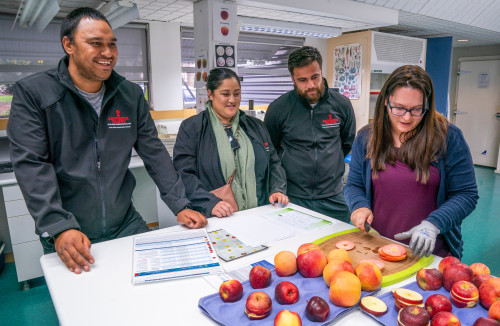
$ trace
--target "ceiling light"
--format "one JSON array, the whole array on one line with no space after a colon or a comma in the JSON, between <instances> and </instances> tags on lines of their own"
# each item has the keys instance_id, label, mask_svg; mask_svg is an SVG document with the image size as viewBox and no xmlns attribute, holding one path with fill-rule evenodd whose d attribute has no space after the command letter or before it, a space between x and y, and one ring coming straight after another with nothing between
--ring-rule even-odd
<instances>
[{"instance_id":1,"label":"ceiling light","mask_svg":"<svg viewBox=\"0 0 500 326\"><path fill-rule=\"evenodd\" d=\"M45 28L55 16L59 12L60 8L57 0L27 0L21 2L16 18L16 21L19 16L19 25L23 27L31 27L34 25L39 31L43 31Z\"/></svg>"},{"instance_id":2,"label":"ceiling light","mask_svg":"<svg viewBox=\"0 0 500 326\"><path fill-rule=\"evenodd\" d=\"M464 39L461 39L457 40L457 42L466 42L469 40Z\"/></svg>"},{"instance_id":3,"label":"ceiling light","mask_svg":"<svg viewBox=\"0 0 500 326\"><path fill-rule=\"evenodd\" d=\"M137 4L133 3L129 1L118 1L114 0L109 2L103 6L100 10L106 17L110 24L113 30L133 21L139 17L139 12Z\"/></svg>"},{"instance_id":4,"label":"ceiling light","mask_svg":"<svg viewBox=\"0 0 500 326\"><path fill-rule=\"evenodd\" d=\"M342 34L341 28L323 26L317 25L274 20L239 16L238 19L241 19L241 31L247 31L277 34L281 34L298 36L322 38L329 38L338 36Z\"/></svg>"}]
</instances>

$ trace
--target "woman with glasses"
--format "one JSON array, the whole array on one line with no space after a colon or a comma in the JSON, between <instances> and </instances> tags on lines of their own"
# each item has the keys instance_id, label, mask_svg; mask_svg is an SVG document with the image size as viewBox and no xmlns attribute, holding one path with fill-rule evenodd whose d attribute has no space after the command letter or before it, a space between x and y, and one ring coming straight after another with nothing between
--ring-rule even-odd
<instances>
[{"instance_id":1,"label":"woman with glasses","mask_svg":"<svg viewBox=\"0 0 500 326\"><path fill-rule=\"evenodd\" d=\"M180 127L173 152L173 162L183 181L187 195L195 209L203 211L206 216L224 217L233 214L234 208L227 202L222 200L210 192L225 185L234 173L231 187L239 211L271 203L285 206L288 202L286 191L286 176L263 122L240 111L241 87L239 79L235 72L226 68L217 68L210 71L206 84L209 100L206 105L206 110L183 121Z\"/></svg>"},{"instance_id":2,"label":"woman with glasses","mask_svg":"<svg viewBox=\"0 0 500 326\"><path fill-rule=\"evenodd\" d=\"M353 144L349 175L345 189L345 197L351 211L351 221L355 226L364 231L367 222L383 236L409 243L414 255L428 255L432 253L442 257L449 255L462 258L462 245L461 226L462 220L474 210L478 197L474 168L469 148L460 130L437 111L434 105L434 92L432 82L428 74L418 66L407 65L398 68L390 75L381 90L376 103L374 121L360 130Z\"/></svg>"}]
</instances>

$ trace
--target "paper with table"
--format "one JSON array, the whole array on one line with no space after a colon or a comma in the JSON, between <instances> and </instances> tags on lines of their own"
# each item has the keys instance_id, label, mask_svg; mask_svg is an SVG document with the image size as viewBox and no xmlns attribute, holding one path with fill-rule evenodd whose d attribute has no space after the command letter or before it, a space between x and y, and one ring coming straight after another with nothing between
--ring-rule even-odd
<instances>
[{"instance_id":1,"label":"paper with table","mask_svg":"<svg viewBox=\"0 0 500 326\"><path fill-rule=\"evenodd\" d=\"M188 277L222 273L226 272L222 267L205 229L197 229L177 232L148 234L134 237L133 246L133 268L132 283L142 283Z\"/></svg>"},{"instance_id":2,"label":"paper with table","mask_svg":"<svg viewBox=\"0 0 500 326\"><path fill-rule=\"evenodd\" d=\"M251 217L251 223L243 221L242 223L232 223L224 226L225 231L226 230L248 245L255 246L281 240L292 236L299 232L310 231L315 230L324 226L331 225L333 222L303 212L292 208L282 208L264 215L255 215Z\"/></svg>"}]
</instances>

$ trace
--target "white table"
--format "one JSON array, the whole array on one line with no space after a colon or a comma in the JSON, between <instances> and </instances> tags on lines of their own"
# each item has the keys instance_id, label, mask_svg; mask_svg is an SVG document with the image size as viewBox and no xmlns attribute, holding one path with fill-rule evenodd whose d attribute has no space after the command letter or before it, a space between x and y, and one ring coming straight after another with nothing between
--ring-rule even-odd
<instances>
[{"instance_id":1,"label":"white table","mask_svg":"<svg viewBox=\"0 0 500 326\"><path fill-rule=\"evenodd\" d=\"M127 237L93 245L91 250L96 262L89 271L78 275L69 272L56 254L45 255L41 259L41 264L52 299L61 325L207 325L215 324L198 309L198 299L218 291L201 277L136 285L132 284L133 237ZM282 250L296 251L300 244L313 241L327 235L348 229L352 226L329 218L293 204L288 206L336 222L316 231L299 233L292 237L271 243L269 249L226 263L221 260L224 268L230 270L264 259L272 262L275 254ZM237 213L227 218L210 218L207 227L207 231L219 229L230 223L252 223L252 216L265 214L280 209L276 206L269 205ZM341 318L336 319L333 325L380 325L357 309ZM169 232L187 229L180 225L153 232ZM396 285L382 289L382 293L392 288L411 282L415 278L411 278ZM432 264L437 266L438 259Z\"/></svg>"}]
</instances>

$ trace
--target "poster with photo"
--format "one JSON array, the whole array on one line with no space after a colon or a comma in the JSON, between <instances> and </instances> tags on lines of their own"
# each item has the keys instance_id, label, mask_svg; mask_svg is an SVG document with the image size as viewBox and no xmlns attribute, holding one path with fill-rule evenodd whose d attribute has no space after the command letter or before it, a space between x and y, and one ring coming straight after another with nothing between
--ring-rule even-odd
<instances>
[{"instance_id":1,"label":"poster with photo","mask_svg":"<svg viewBox=\"0 0 500 326\"><path fill-rule=\"evenodd\" d=\"M237 37L237 8L235 3L223 1L219 2L214 0L213 5L213 38L214 42L227 42L234 43Z\"/></svg>"},{"instance_id":2,"label":"poster with photo","mask_svg":"<svg viewBox=\"0 0 500 326\"><path fill-rule=\"evenodd\" d=\"M362 50L360 44L349 44L347 45L337 46L334 51L334 72L333 81L334 79L333 87L339 89L339 92L350 99L359 99L361 95L361 78Z\"/></svg>"},{"instance_id":3,"label":"poster with photo","mask_svg":"<svg viewBox=\"0 0 500 326\"><path fill-rule=\"evenodd\" d=\"M200 52L196 54L195 67L195 76L194 87L197 88L201 88L205 86L206 80L209 72L208 61L208 52L205 50L201 50Z\"/></svg>"},{"instance_id":4,"label":"poster with photo","mask_svg":"<svg viewBox=\"0 0 500 326\"><path fill-rule=\"evenodd\" d=\"M215 63L216 67L235 68L235 46L233 45L228 45L216 44L215 47Z\"/></svg>"}]
</instances>

